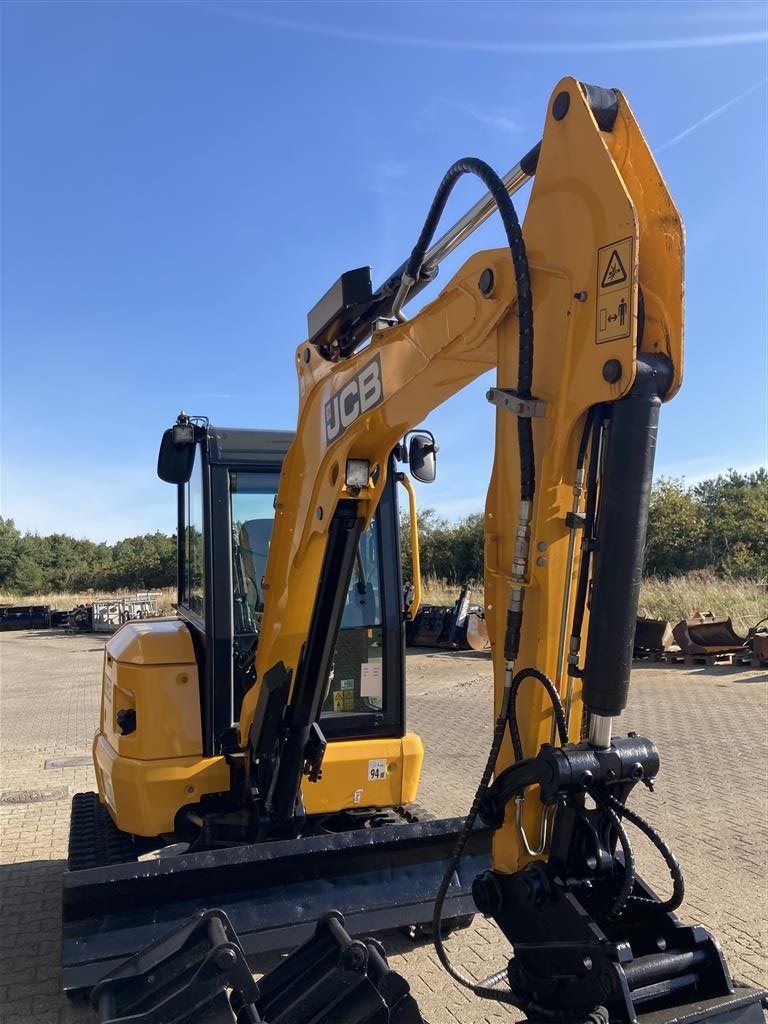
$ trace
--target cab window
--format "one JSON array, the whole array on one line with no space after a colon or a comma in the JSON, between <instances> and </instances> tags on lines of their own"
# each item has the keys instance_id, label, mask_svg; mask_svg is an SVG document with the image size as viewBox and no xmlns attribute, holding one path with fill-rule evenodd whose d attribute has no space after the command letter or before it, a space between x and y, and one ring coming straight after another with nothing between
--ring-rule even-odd
<instances>
[{"instance_id":1,"label":"cab window","mask_svg":"<svg viewBox=\"0 0 768 1024\"><path fill-rule=\"evenodd\" d=\"M243 695L255 682L254 663L264 605L264 579L274 518L274 504L279 482L279 473L267 471L230 471L230 480L233 605L233 716L239 716Z\"/></svg>"},{"instance_id":2,"label":"cab window","mask_svg":"<svg viewBox=\"0 0 768 1024\"><path fill-rule=\"evenodd\" d=\"M230 483L233 563L233 597L235 634L257 634L264 607L264 579L274 516L274 503L279 481L279 474L271 472L230 472Z\"/></svg>"},{"instance_id":3,"label":"cab window","mask_svg":"<svg viewBox=\"0 0 768 1024\"><path fill-rule=\"evenodd\" d=\"M379 530L376 516L361 538L348 591L330 673L327 697L323 705L323 715L384 711L384 675L381 579L379 557Z\"/></svg>"},{"instance_id":4,"label":"cab window","mask_svg":"<svg viewBox=\"0 0 768 1024\"><path fill-rule=\"evenodd\" d=\"M203 512L203 466L199 446L195 456L195 462L189 482L185 485L184 500L184 535L182 585L181 603L192 612L204 619L204 590L205 586Z\"/></svg>"},{"instance_id":5,"label":"cab window","mask_svg":"<svg viewBox=\"0 0 768 1024\"><path fill-rule=\"evenodd\" d=\"M384 711L383 635L381 577L379 559L379 529L376 516L361 538L346 598L322 711L323 717L347 713L378 712ZM230 471L230 484L232 540L234 707L238 715L244 694L255 682L254 665L264 605L264 580L274 519L274 504L279 484L279 473L264 471Z\"/></svg>"}]
</instances>

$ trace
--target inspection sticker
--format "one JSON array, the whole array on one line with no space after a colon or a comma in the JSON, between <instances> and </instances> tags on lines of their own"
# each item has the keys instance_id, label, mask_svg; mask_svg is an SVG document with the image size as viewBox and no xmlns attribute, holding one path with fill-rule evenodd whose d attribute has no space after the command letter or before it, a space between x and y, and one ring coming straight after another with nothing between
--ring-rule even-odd
<instances>
[{"instance_id":1,"label":"inspection sticker","mask_svg":"<svg viewBox=\"0 0 768 1024\"><path fill-rule=\"evenodd\" d=\"M601 343L630 337L632 325L633 264L632 257L633 238L629 237L598 249L596 320L596 343Z\"/></svg>"},{"instance_id":2,"label":"inspection sticker","mask_svg":"<svg viewBox=\"0 0 768 1024\"><path fill-rule=\"evenodd\" d=\"M383 690L382 661L379 659L361 664L361 677L360 696L379 700L382 698Z\"/></svg>"},{"instance_id":3,"label":"inspection sticker","mask_svg":"<svg viewBox=\"0 0 768 1024\"><path fill-rule=\"evenodd\" d=\"M386 759L373 759L368 761L368 781L375 781L384 780L386 777Z\"/></svg>"}]
</instances>

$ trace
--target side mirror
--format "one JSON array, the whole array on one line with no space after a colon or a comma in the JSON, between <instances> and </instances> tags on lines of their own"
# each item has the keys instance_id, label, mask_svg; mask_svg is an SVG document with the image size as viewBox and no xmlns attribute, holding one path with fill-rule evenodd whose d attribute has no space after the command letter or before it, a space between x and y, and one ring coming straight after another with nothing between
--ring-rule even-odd
<instances>
[{"instance_id":1,"label":"side mirror","mask_svg":"<svg viewBox=\"0 0 768 1024\"><path fill-rule=\"evenodd\" d=\"M423 483L430 483L434 481L436 476L436 455L438 447L433 435L427 434L413 433L410 439L409 448L409 462L411 475L417 480Z\"/></svg>"},{"instance_id":2,"label":"side mirror","mask_svg":"<svg viewBox=\"0 0 768 1024\"><path fill-rule=\"evenodd\" d=\"M191 476L195 457L195 429L191 423L175 425L164 432L158 454L157 473L160 479L171 484L183 484L188 482Z\"/></svg>"}]
</instances>

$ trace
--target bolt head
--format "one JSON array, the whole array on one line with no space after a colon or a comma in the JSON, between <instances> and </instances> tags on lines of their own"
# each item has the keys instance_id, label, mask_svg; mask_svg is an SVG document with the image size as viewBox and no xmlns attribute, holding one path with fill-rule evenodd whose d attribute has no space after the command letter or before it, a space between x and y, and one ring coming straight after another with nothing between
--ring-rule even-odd
<instances>
[{"instance_id":1,"label":"bolt head","mask_svg":"<svg viewBox=\"0 0 768 1024\"><path fill-rule=\"evenodd\" d=\"M621 379L622 373L622 367L619 359L609 359L604 364L602 370L602 375L604 380L609 383L616 383Z\"/></svg>"},{"instance_id":2,"label":"bolt head","mask_svg":"<svg viewBox=\"0 0 768 1024\"><path fill-rule=\"evenodd\" d=\"M570 103L570 94L566 91L561 91L555 98L552 109L552 114L555 120L560 121L565 117L569 109Z\"/></svg>"},{"instance_id":3,"label":"bolt head","mask_svg":"<svg viewBox=\"0 0 768 1024\"><path fill-rule=\"evenodd\" d=\"M485 268L482 272L478 281L478 287L481 293L485 297L490 297L493 291L494 285L494 274L492 268Z\"/></svg>"},{"instance_id":4,"label":"bolt head","mask_svg":"<svg viewBox=\"0 0 768 1024\"><path fill-rule=\"evenodd\" d=\"M233 949L226 947L217 951L215 955L215 962L218 968L223 971L228 969L236 962L236 955Z\"/></svg>"}]
</instances>

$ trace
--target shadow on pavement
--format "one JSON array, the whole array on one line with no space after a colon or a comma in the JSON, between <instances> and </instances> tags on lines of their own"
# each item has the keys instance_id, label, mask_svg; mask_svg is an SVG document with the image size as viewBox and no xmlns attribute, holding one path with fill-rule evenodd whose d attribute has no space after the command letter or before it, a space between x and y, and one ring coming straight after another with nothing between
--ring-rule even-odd
<instances>
[{"instance_id":1,"label":"shadow on pavement","mask_svg":"<svg viewBox=\"0 0 768 1024\"><path fill-rule=\"evenodd\" d=\"M768 671L764 668L754 665L723 664L708 665L655 662L649 661L634 661L632 665L632 674L636 677L648 672L657 677L660 672L676 672L680 678L676 681L683 685L687 677L700 682L703 678L710 679L714 684L719 680L725 680L729 683L740 684L763 683L768 682Z\"/></svg>"},{"instance_id":2,"label":"shadow on pavement","mask_svg":"<svg viewBox=\"0 0 768 1024\"><path fill-rule=\"evenodd\" d=\"M454 660L465 661L463 660L488 662L491 658L491 651L449 650L437 648L417 647L408 647L406 650L406 657L417 656L431 658L448 658Z\"/></svg>"}]
</instances>

